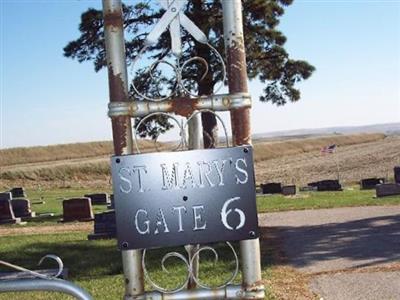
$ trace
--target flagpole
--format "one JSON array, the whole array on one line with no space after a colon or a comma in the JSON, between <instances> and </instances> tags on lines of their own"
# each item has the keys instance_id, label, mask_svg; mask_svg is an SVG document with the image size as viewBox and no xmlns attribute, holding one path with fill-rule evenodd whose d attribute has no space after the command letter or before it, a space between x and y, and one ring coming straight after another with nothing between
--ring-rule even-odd
<instances>
[{"instance_id":1,"label":"flagpole","mask_svg":"<svg viewBox=\"0 0 400 300\"><path fill-rule=\"evenodd\" d=\"M335 160L337 171L337 179L340 183L340 170L339 161L337 155L337 151L336 151L338 147L337 146L333 154L335 156Z\"/></svg>"}]
</instances>

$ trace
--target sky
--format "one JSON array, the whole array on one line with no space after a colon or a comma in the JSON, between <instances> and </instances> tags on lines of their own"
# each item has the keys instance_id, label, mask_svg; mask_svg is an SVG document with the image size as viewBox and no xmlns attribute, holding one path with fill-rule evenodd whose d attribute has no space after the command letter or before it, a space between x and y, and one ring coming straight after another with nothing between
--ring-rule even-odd
<instances>
[{"instance_id":1,"label":"sky","mask_svg":"<svg viewBox=\"0 0 400 300\"><path fill-rule=\"evenodd\" d=\"M286 48L292 58L306 60L317 68L311 78L297 85L301 92L301 100L279 108L269 103L260 103L258 99L264 85L256 81L250 82L250 92L253 98L252 119L253 134L284 130L338 126L351 126L395 122L400 122L400 1L353 1L295 0L281 19L279 28L287 38ZM63 57L63 46L79 36L78 26L81 14L89 7L101 8L101 1L74 0L54 1L0 0L1 17L0 58L0 148L105 140L111 140L111 125L107 115L108 92L107 75L105 70L95 73L91 62L82 63ZM226 113L222 115L229 127L229 119Z\"/></svg>"}]
</instances>

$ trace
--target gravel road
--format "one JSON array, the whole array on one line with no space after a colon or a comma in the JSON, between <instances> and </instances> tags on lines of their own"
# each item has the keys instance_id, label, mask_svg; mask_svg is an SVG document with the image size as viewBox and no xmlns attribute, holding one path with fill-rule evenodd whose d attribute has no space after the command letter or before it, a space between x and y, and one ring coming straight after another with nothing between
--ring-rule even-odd
<instances>
[{"instance_id":1,"label":"gravel road","mask_svg":"<svg viewBox=\"0 0 400 300\"><path fill-rule=\"evenodd\" d=\"M371 206L364 207L325 209L283 212L262 214L259 219L260 225L275 228L278 232L279 236L283 241L283 249L289 265L311 276L310 288L325 300L360 299L400 299L400 206ZM398 267L388 272L382 272L385 267L394 265ZM355 269L368 271L346 273ZM331 272L328 274L320 274L325 272Z\"/></svg>"}]
</instances>

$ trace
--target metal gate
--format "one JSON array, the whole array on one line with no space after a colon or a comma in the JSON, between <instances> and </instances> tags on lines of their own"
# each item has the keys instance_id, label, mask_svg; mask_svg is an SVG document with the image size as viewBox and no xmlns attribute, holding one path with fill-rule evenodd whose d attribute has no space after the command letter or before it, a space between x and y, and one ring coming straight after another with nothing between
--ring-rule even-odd
<instances>
[{"instance_id":1,"label":"metal gate","mask_svg":"<svg viewBox=\"0 0 400 300\"><path fill-rule=\"evenodd\" d=\"M130 99L128 93L128 78L125 52L122 4L120 0L103 0L103 10L110 97L109 112L112 122L113 138L115 155L112 159L113 172L120 172L118 176L113 175L113 183L114 193L120 195L115 198L119 240L122 257L125 282L125 299L264 299L264 289L261 276L260 251L259 241L254 231L249 230L249 239L244 238L239 242L240 250L238 256L230 243L226 244L232 249L236 262L236 267L232 277L234 278L239 270L239 259L241 268L242 280L241 285L232 285L232 279L220 286L211 288L201 283L196 274L198 268L200 251L207 250L214 251L207 246L190 245L186 247L188 258L178 253L167 254L163 261L172 256L179 258L187 265L188 274L183 284L176 289L171 291L157 285L150 278L146 268L146 250L141 250L140 246L132 246L128 235L126 240L121 240L120 233L124 226L122 210L126 208L124 195L131 192L132 186L126 178L136 171L140 182L140 176L149 171L144 167L137 167L134 171L124 168L120 165L140 161L140 156L132 155L135 148L139 150L136 141L136 130L132 130L132 118L143 117L142 123L149 117L160 113L176 121L181 133L181 146L186 143L185 127L174 118L173 114L182 115L189 118L189 149L199 148L198 139L192 139L195 134L199 135L199 116L201 112L229 111L231 117L233 145L238 147L229 148L233 158L239 150L245 153L251 152L250 108L252 99L248 93L245 49L244 45L241 0L222 0L224 35L227 62L226 67L220 54L208 43L207 38L182 11L187 0L159 0L161 6L165 9L165 13L147 37L144 48L135 59L134 65L145 52L145 48L155 42L164 30L169 29L172 43L171 50L174 54L181 52L180 35L180 26L184 27L197 41L208 45L223 64L223 71L227 73L229 88L229 94L219 94L199 97L190 93L179 81L181 65L172 66L177 75L177 86L186 92L187 97L177 99L173 94L153 99L134 87L136 94L140 100ZM201 228L201 207L192 209L197 229ZM244 228L241 209L234 209L240 219L236 228ZM193 154L200 156L210 150L192 150L181 156ZM165 233L167 229L163 213L160 209L160 219L157 224L163 224ZM147 216L148 210L137 209L136 217ZM136 227L139 233L145 235L148 231L148 227ZM145 279L155 290L145 292ZM246 184L254 184L254 177L246 177ZM151 239L144 239L142 245L153 245ZM206 155L217 156L220 150L216 149ZM238 198L232 198L225 202L227 206ZM147 158L157 159L156 155L148 154ZM144 190L141 182L137 191ZM232 212L225 206L225 214ZM157 245L168 245L169 240ZM231 229L229 224L225 224L226 228ZM125 186L120 184L121 180L125 182ZM173 190L173 179L170 183ZM242 179L236 178L240 184ZM115 190L119 183L119 191ZM183 209L178 208L180 214Z\"/></svg>"}]
</instances>

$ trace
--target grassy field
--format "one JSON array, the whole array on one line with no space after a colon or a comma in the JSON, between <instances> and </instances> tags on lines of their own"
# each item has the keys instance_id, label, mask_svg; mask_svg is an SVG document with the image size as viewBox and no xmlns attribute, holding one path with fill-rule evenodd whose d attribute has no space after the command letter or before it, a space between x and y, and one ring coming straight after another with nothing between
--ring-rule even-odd
<instances>
[{"instance_id":1,"label":"grassy field","mask_svg":"<svg viewBox=\"0 0 400 300\"><path fill-rule=\"evenodd\" d=\"M106 142L73 144L42 147L20 148L0 150L0 186L9 186L14 184L28 186L33 186L39 184L52 187L69 185L74 186L101 186L108 182L110 177L109 158L112 152L111 144ZM272 166L280 166L272 160L282 158L289 158L296 161L298 156L309 153L313 156L318 156L320 148L329 144L336 144L343 148L353 145L369 145L366 143L383 143L386 135L380 134L358 134L354 135L333 135L329 136L286 140L282 141L271 141L257 140L254 144L254 157L256 164L256 169L261 171L258 180L264 180L263 172L270 170ZM287 174L282 174L286 180L290 180L305 177L296 175L298 171ZM145 151L153 148L153 143L149 141L143 141L141 146ZM375 154L369 154L368 163L372 164L371 157L376 158ZM257 168L257 164L267 163L268 167ZM318 165L326 165L326 160L314 162ZM397 158L385 155L392 161ZM384 146L378 152L384 154ZM164 143L161 147L168 147ZM358 155L354 151L353 155ZM93 148L93 152L89 151Z\"/></svg>"},{"instance_id":2,"label":"grassy field","mask_svg":"<svg viewBox=\"0 0 400 300\"><path fill-rule=\"evenodd\" d=\"M387 197L383 198L375 198L375 190L359 190L359 186L351 186L340 192L299 192L296 196L270 195L266 196L260 195L257 198L257 204L258 212L269 212L293 210L314 209L324 208L343 207L400 204L400 196ZM54 213L54 217L37 217L28 222L27 226L36 226L56 224L62 217L62 200L74 197L80 197L87 193L100 192L105 192L109 193L112 191L106 188L101 190L70 188L58 188L56 189L46 189L42 190L32 189L27 189L27 194L32 204L32 210L38 214L45 213ZM93 206L94 213L101 212L107 210L106 206L98 205ZM46 204L33 204L42 199Z\"/></svg>"},{"instance_id":3,"label":"grassy field","mask_svg":"<svg viewBox=\"0 0 400 300\"><path fill-rule=\"evenodd\" d=\"M97 191L99 190L87 189L67 188L63 189L59 188L60 189L43 190L31 189L27 189L26 192L28 197L27 198L31 200L31 205L32 211L36 212L37 215L47 213L52 213L55 215L46 217L39 216L28 221L27 226L38 226L51 225L57 223L62 217L63 211L62 204L62 200L75 197L83 197L86 193L101 192L110 192L109 190ZM94 213L105 211L107 208L103 205L93 205L92 207ZM38 203L42 201L46 202L43 204L35 204L36 201ZM12 226L11 224L6 226Z\"/></svg>"},{"instance_id":4,"label":"grassy field","mask_svg":"<svg viewBox=\"0 0 400 300\"><path fill-rule=\"evenodd\" d=\"M69 279L81 286L91 293L95 299L121 299L124 290L120 252L116 249L116 240L87 241L87 232L73 232L58 234L43 234L15 235L0 236L0 258L12 263L33 269L37 268L37 263L44 254L55 254L62 258L65 266L69 271ZM356 187L352 187L340 192L308 192L300 193L294 197L286 197L279 195L257 197L258 212L270 212L301 209L312 209L349 206L376 205L400 204L400 197L391 197L375 199L373 190L361 191ZM262 268L263 279L267 288L267 299L280 299L283 294L287 300L287 295L291 295L291 299L313 299L307 288L307 278L282 263L280 255L281 248L278 241L274 239L274 233L263 227L261 234ZM151 250L147 256L148 268L153 279L167 288L172 288L178 285L185 276L185 267L178 259L167 259L166 266L170 273L162 272L160 264L160 260L167 251L178 251L185 255L183 248L174 249ZM217 264L213 264L213 256L209 252L201 256L201 262L200 278L208 284L215 285L220 284L229 277L234 267L232 263L233 256L228 248L218 244L217 248L220 260ZM26 191L32 200L44 199L47 203L33 207L38 212L54 212L60 215L62 211L61 198L79 196L92 191L87 189L56 189L43 191L31 190ZM14 293L0 294L0 300L15 299L19 300L28 299L73 299L65 295L54 293L32 292L34 293ZM28 224L38 226L54 223L60 216L50 219L38 219ZM103 205L102 207L94 207L96 211L105 210ZM39 268L49 268L53 267L48 263ZM240 283L240 275L236 278L235 283ZM9 271L5 267L0 267L0 271ZM295 289L288 291L288 285ZM152 288L147 284L147 290Z\"/></svg>"},{"instance_id":5,"label":"grassy field","mask_svg":"<svg viewBox=\"0 0 400 300\"><path fill-rule=\"evenodd\" d=\"M315 151L320 149L328 145L335 144L341 147L351 145L367 143L382 140L385 138L385 134L355 134L353 135L330 135L332 136L305 138L270 142L266 141L254 142L254 149L255 154L254 159L257 162L268 160L279 157L293 155Z\"/></svg>"},{"instance_id":6,"label":"grassy field","mask_svg":"<svg viewBox=\"0 0 400 300\"><path fill-rule=\"evenodd\" d=\"M347 189L341 192L302 192L295 196L284 196L280 195L262 196L257 196L257 208L259 213L264 212L270 212L294 210L315 209L341 207L367 206L378 205L395 205L400 204L400 196L394 196L379 198L375 198L375 190L360 190L355 186Z\"/></svg>"},{"instance_id":7,"label":"grassy field","mask_svg":"<svg viewBox=\"0 0 400 300\"><path fill-rule=\"evenodd\" d=\"M80 233L45 235L34 235L0 237L0 257L5 258L10 262L32 269L37 268L37 263L44 254L51 253L61 257L69 274L69 279L86 289L97 299L121 299L124 291L120 253L117 249L115 240L95 241L87 241L86 234ZM153 280L157 283L162 283L163 287L171 289L177 286L185 279L186 271L185 265L177 259L172 258L167 260L165 264L170 273L163 272L161 268L161 259L166 252L177 251L184 255L184 249L182 247L159 250L150 250L146 257L147 267ZM234 269L233 254L228 247L219 244L215 247L219 254L219 261L214 264L214 258L209 251L201 256L201 265L199 277L202 282L212 286L217 286L229 279ZM56 299L71 299L59 294L50 296L49 293L36 292L34 293L26 293L0 294L0 299ZM240 275L236 278L235 283L240 283ZM51 262L42 268L51 268ZM0 271L6 271L5 267L0 267ZM146 289L152 288L147 284Z\"/></svg>"},{"instance_id":8,"label":"grassy field","mask_svg":"<svg viewBox=\"0 0 400 300\"><path fill-rule=\"evenodd\" d=\"M76 143L70 144L65 144L45 146L26 147L14 148L0 150L0 166L7 166L21 164L27 164L39 162L44 162L64 160L69 160L83 158L88 158L102 156L110 156L113 152L113 145L111 141L101 141L99 142ZM145 150L153 148L154 142L147 140L142 140L138 143L140 148Z\"/></svg>"}]
</instances>

